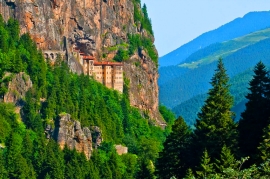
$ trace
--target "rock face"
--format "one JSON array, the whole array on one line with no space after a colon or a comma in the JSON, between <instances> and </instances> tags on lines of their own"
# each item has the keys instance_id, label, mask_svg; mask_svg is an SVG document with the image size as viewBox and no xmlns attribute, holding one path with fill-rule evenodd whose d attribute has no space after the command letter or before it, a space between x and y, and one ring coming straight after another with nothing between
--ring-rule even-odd
<instances>
[{"instance_id":1,"label":"rock face","mask_svg":"<svg viewBox=\"0 0 270 179\"><path fill-rule=\"evenodd\" d=\"M54 135L53 135L60 146L61 150L62 149L66 146L70 149L75 149L79 152L83 152L88 160L89 158L90 160L91 154L93 149L92 146L98 146L101 144L96 142L97 141L101 142L102 140L101 136L101 132L99 128L95 126L93 131L92 131L87 127L85 127L81 128L81 125L79 121L77 121L73 120L69 114L64 114L60 116L58 126L57 124L54 131ZM100 137L93 142L92 135ZM47 135L48 137L48 131L47 133L46 131Z\"/></svg>"},{"instance_id":2,"label":"rock face","mask_svg":"<svg viewBox=\"0 0 270 179\"><path fill-rule=\"evenodd\" d=\"M61 53L65 52L68 57L73 50L73 47L77 47L84 54L93 56L100 61L105 60L111 60L117 52L111 49L117 49L119 44L128 42L127 34L139 34L142 36L147 36L154 40L152 36L146 33L141 27L139 23L134 24L134 6L132 0L46 0L0 0L0 12L6 20L10 17L14 17L20 21L21 33L29 32L32 38L36 41L37 45L40 49L58 51ZM131 105L139 108L147 113L151 118L156 120L158 125L164 125L162 118L158 110L158 87L157 83L158 73L156 65L151 60L143 49L139 54L136 54L124 64L124 72L126 76L130 81L130 97ZM76 63L76 59L69 58L68 62L72 70L78 73L82 72L80 66ZM135 62L141 65L137 66L134 65Z\"/></svg>"},{"instance_id":3,"label":"rock face","mask_svg":"<svg viewBox=\"0 0 270 179\"><path fill-rule=\"evenodd\" d=\"M150 118L155 120L157 125L162 127L166 125L163 120L159 112L158 105L159 107L159 94L157 81L158 77L157 67L150 58L146 55L133 55L128 61L129 62L124 63L124 69L126 77L130 80L129 96L131 105L132 105L146 112ZM144 54L146 53L143 51Z\"/></svg>"},{"instance_id":4,"label":"rock face","mask_svg":"<svg viewBox=\"0 0 270 179\"><path fill-rule=\"evenodd\" d=\"M29 76L29 75L26 74L22 72L21 73L15 74L8 74L4 75L7 77L8 76L12 77L11 81L8 84L8 90L6 94L4 96L4 102L8 102L16 104L18 106L20 106L21 99L25 97L26 92L32 87L32 82Z\"/></svg>"},{"instance_id":5,"label":"rock face","mask_svg":"<svg viewBox=\"0 0 270 179\"><path fill-rule=\"evenodd\" d=\"M102 133L99 127L95 126L92 126L90 127L91 131L93 144L95 149L101 145L103 139L102 138Z\"/></svg>"},{"instance_id":6,"label":"rock face","mask_svg":"<svg viewBox=\"0 0 270 179\"><path fill-rule=\"evenodd\" d=\"M125 147L121 145L115 145L116 152L120 155L128 153L128 147Z\"/></svg>"},{"instance_id":7,"label":"rock face","mask_svg":"<svg viewBox=\"0 0 270 179\"><path fill-rule=\"evenodd\" d=\"M102 48L113 46L120 43L121 40L126 39L127 32L134 32L137 30L133 25L133 5L131 0L110 0L106 1L102 0L52 0L48 1L40 0L0 0L0 12L6 20L10 17L14 17L19 20L21 28L21 33L29 32L38 45L38 47L44 50L59 50L63 49L65 36L70 44L74 44L78 46L82 52L99 57Z\"/></svg>"}]
</instances>

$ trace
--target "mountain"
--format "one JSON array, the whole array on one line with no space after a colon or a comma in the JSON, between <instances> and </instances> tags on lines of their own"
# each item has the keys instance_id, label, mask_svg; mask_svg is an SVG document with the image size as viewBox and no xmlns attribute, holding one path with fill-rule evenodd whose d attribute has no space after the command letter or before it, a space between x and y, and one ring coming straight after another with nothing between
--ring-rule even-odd
<instances>
[{"instance_id":1,"label":"mountain","mask_svg":"<svg viewBox=\"0 0 270 179\"><path fill-rule=\"evenodd\" d=\"M209 82L214 71L217 58L222 57L228 73L231 78L238 74L243 72L248 69L253 67L259 60L263 61L266 65L270 65L270 46L269 29L263 29L265 30L258 31L245 36L228 41L220 43L213 44L192 54L192 55L187 58L187 63L183 62L178 66L172 66L159 69L162 76L160 76L160 103L168 107L172 108L189 99L200 94L204 94L208 90L210 86Z\"/></svg>"},{"instance_id":2,"label":"mountain","mask_svg":"<svg viewBox=\"0 0 270 179\"><path fill-rule=\"evenodd\" d=\"M115 2L103 0L77 1L70 0L56 1L50 1L34 0L30 2L17 0L11 1L0 1L0 129L0 178L90 178L94 179L103 178L134 178L138 176L145 176L144 171L153 176L153 163L158 156L166 136L170 132L174 117L166 108L162 108L163 117L159 111L157 77L158 79L157 62L157 54L154 44L154 39L150 20L147 14L146 5L141 8L140 0ZM122 81L117 85L122 85L123 91L108 88L110 84L106 85L104 81L112 77L112 73L116 73L114 82ZM87 72L91 62L103 78L99 82ZM111 67L115 69L105 71Z\"/></svg>"},{"instance_id":3,"label":"mountain","mask_svg":"<svg viewBox=\"0 0 270 179\"><path fill-rule=\"evenodd\" d=\"M125 61L123 65L126 81L130 81L129 90L129 94L131 105L141 109L143 114L146 110L148 115L160 125L163 121L158 109L158 86L157 81L158 77L157 60L157 52L154 45L154 38L150 18L148 17L146 5L141 8L140 0L118 1L114 3L106 0L75 1L71 0L57 1L55 0L51 1L35 0L30 3L26 1L13 0L15 1L0 1L0 12L6 22L9 17L15 17L19 22L21 34L28 32L32 38L36 43L38 48L50 54L54 54L59 53L65 56L71 70L79 74L82 73L83 65L77 63L81 60L74 58L73 52L79 51L80 54L90 56L100 62ZM132 68L136 62L138 68ZM136 38L136 43L131 41ZM144 49L139 48L144 45Z\"/></svg>"},{"instance_id":4,"label":"mountain","mask_svg":"<svg viewBox=\"0 0 270 179\"><path fill-rule=\"evenodd\" d=\"M234 98L234 106L232 110L236 115L234 120L237 121L239 120L241 116L240 115L245 109L246 98L244 97L247 95L248 91L248 84L249 82L252 78L253 73L253 69L250 68L244 72L237 75L230 79L230 91L232 95ZM206 93L198 95L197 95L186 101L185 101L178 105L173 108L172 107L172 111L177 115L175 116L182 116L185 120L189 126L190 126L194 125L197 114L200 110L204 103L207 97Z\"/></svg>"},{"instance_id":5,"label":"mountain","mask_svg":"<svg viewBox=\"0 0 270 179\"><path fill-rule=\"evenodd\" d=\"M207 32L203 34L191 41L183 45L177 49L159 58L159 63L160 67L163 67L172 65L176 65L182 62L190 55L198 50L202 49L214 43L221 42L229 40L246 35L247 34L266 28L270 26L270 11L265 11L263 12L251 12L247 14L241 18L238 18L214 30Z\"/></svg>"},{"instance_id":6,"label":"mountain","mask_svg":"<svg viewBox=\"0 0 270 179\"><path fill-rule=\"evenodd\" d=\"M205 64L208 64L214 61L218 58L222 56L224 58L246 47L256 43L265 39L270 38L270 28L269 28L254 32L244 36L227 41L219 43L216 43L208 46L203 49L197 51L190 55L184 62L179 64L180 67L192 68L196 68Z\"/></svg>"}]
</instances>

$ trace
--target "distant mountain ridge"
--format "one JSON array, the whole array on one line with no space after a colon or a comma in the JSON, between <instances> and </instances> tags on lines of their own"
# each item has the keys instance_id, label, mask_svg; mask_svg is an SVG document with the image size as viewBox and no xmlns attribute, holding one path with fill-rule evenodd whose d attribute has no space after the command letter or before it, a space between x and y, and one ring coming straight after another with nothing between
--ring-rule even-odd
<instances>
[{"instance_id":1,"label":"distant mountain ridge","mask_svg":"<svg viewBox=\"0 0 270 179\"><path fill-rule=\"evenodd\" d=\"M196 68L191 68L189 69L185 67L175 66L171 66L174 72L178 68L181 75L177 77L165 76L160 76L160 78L164 83L160 84L160 103L170 108L173 108L183 102L188 100L197 95L206 93L210 86L209 82L214 72L216 65L216 60L211 63L204 64ZM239 74L250 68L254 67L260 60L267 65L270 65L270 38L267 38L256 43L245 47L223 58L224 63L228 74L231 78L238 74ZM163 72L159 74L169 74L170 68L166 66L167 72ZM184 68L187 71L183 71Z\"/></svg>"},{"instance_id":2,"label":"distant mountain ridge","mask_svg":"<svg viewBox=\"0 0 270 179\"><path fill-rule=\"evenodd\" d=\"M246 35L253 32L270 27L270 11L263 11L261 12L252 12L248 13L241 18L237 18L230 22L214 30L205 33L175 50L159 58L159 63L160 67L163 67L172 65L176 65L182 62L190 55L196 51L214 43L221 42L229 40Z\"/></svg>"},{"instance_id":3,"label":"distant mountain ridge","mask_svg":"<svg viewBox=\"0 0 270 179\"><path fill-rule=\"evenodd\" d=\"M259 31L253 32L244 36L239 37L231 40L219 43L215 43L208 46L203 49L201 49L190 55L184 62L185 63L180 63L180 67L192 68L196 68L205 64L207 64L211 63L216 60L220 57L224 58L244 48L251 45L268 38L270 38L270 27Z\"/></svg>"},{"instance_id":4,"label":"distant mountain ridge","mask_svg":"<svg viewBox=\"0 0 270 179\"><path fill-rule=\"evenodd\" d=\"M240 115L245 109L246 98L244 97L247 95L248 91L248 84L250 80L251 80L254 73L253 72L253 68L250 68L244 72L237 75L230 79L230 91L232 95L234 98L234 106L231 110L236 114L235 118L235 122L239 120L241 116ZM190 99L181 103L173 108L172 110L176 115L177 116L181 116L184 118L188 125L192 126L195 122L195 120L197 117L197 113L200 112L200 109L203 105L207 97L207 93L203 93L205 94L201 94L197 95Z\"/></svg>"}]
</instances>

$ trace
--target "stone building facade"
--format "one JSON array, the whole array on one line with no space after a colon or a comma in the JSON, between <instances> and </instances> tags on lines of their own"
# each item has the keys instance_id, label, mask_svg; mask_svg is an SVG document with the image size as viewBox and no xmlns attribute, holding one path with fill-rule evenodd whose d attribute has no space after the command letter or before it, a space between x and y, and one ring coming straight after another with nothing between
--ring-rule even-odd
<instances>
[{"instance_id":1,"label":"stone building facade","mask_svg":"<svg viewBox=\"0 0 270 179\"><path fill-rule=\"evenodd\" d=\"M83 53L81 53L78 49L74 49L72 53L73 55L79 62L82 65L84 74L87 75L91 76L97 81L101 83L107 87L110 88L117 90L122 93L123 91L123 63L117 62L100 62L96 60L93 56L88 56Z\"/></svg>"},{"instance_id":2,"label":"stone building facade","mask_svg":"<svg viewBox=\"0 0 270 179\"><path fill-rule=\"evenodd\" d=\"M95 60L92 56L84 56L82 57L83 61L83 66L84 74L86 75L93 76L94 79L109 88L111 88L117 90L122 93L123 91L123 64L118 62L99 62Z\"/></svg>"},{"instance_id":3,"label":"stone building facade","mask_svg":"<svg viewBox=\"0 0 270 179\"><path fill-rule=\"evenodd\" d=\"M77 48L73 48L72 53L71 51L72 56L76 59L83 68L83 73L86 75L92 76L95 80L101 83L107 87L110 88L117 90L122 93L123 91L123 63L117 62L100 62L96 60L93 56L88 56L83 53ZM45 59L50 60L51 63L54 64L56 59L57 55L60 55L63 59L65 55L64 51L49 50L45 50L43 51Z\"/></svg>"}]
</instances>

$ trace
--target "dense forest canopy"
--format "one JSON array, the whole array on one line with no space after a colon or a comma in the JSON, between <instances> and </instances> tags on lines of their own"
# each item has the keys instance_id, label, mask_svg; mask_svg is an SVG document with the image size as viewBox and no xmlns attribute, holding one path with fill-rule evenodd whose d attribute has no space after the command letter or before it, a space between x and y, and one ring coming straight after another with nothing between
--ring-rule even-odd
<instances>
[{"instance_id":1,"label":"dense forest canopy","mask_svg":"<svg viewBox=\"0 0 270 179\"><path fill-rule=\"evenodd\" d=\"M246 96L247 101L245 110L242 114L239 122L233 122L234 114L231 110L233 103L233 99L230 93L230 87L228 75L221 59L220 59L210 83L212 86L209 91L203 106L197 116L194 131L188 128L182 117L178 118L172 127L172 131L166 139L164 143L164 148L160 154L156 164L156 173L158 178L171 178L169 177L191 179L200 178L269 178L270 174L269 141L270 95L270 79L269 72L262 62L258 62L253 71L253 77L249 83L248 92Z\"/></svg>"}]
</instances>

